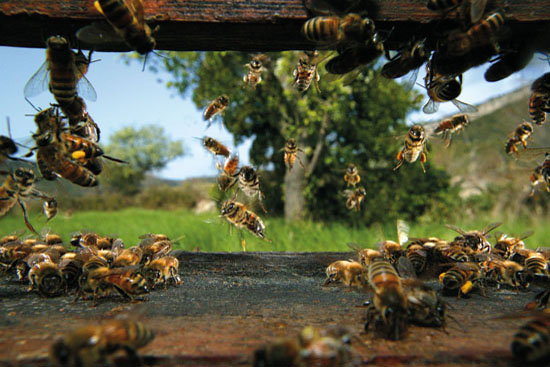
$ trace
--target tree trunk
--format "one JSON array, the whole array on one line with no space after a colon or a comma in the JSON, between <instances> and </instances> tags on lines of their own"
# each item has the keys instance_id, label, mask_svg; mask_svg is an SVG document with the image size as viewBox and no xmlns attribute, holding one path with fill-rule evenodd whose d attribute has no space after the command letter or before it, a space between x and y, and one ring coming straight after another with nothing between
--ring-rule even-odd
<instances>
[{"instance_id":1,"label":"tree trunk","mask_svg":"<svg viewBox=\"0 0 550 367\"><path fill-rule=\"evenodd\" d=\"M286 172L284 180L285 186L285 199L284 197L285 205L284 209L285 215L285 221L290 222L300 220L303 218L305 206L304 189L305 184L304 179L310 176L316 165L323 147L327 128L330 121L329 113L325 113L320 127L316 145L310 162L302 151L297 151L297 158L292 170ZM298 146L301 147L304 137L298 140Z\"/></svg>"}]
</instances>

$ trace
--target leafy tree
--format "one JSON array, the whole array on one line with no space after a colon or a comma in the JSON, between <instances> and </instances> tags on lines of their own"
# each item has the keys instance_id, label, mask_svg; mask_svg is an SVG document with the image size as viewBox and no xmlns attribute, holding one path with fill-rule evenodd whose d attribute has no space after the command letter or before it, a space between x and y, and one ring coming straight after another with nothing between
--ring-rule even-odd
<instances>
[{"instance_id":1,"label":"leafy tree","mask_svg":"<svg viewBox=\"0 0 550 367\"><path fill-rule=\"evenodd\" d=\"M107 185L116 191L128 194L134 194L139 192L142 182L145 177L146 173L164 168L170 161L184 154L181 140L171 141L170 137L165 133L163 127L152 125L147 125L138 129L131 127L125 127L117 131L111 136L109 145L104 149L109 155L126 161L129 164L118 164L110 169L104 180Z\"/></svg>"},{"instance_id":2,"label":"leafy tree","mask_svg":"<svg viewBox=\"0 0 550 367\"><path fill-rule=\"evenodd\" d=\"M234 52L200 53L196 52L182 53L171 52L152 66L154 70L166 70L173 78L166 84L184 96L192 90L192 99L198 108L204 108L219 95L227 94L231 101L223 116L224 124L234 136L235 144L253 136L250 154L252 163L261 169L261 183L266 196L266 204L271 213L283 211L288 220L300 219L305 213L314 218L327 219L339 218L367 222L399 217L411 219L423 214L449 187L448 176L428 165L428 172L424 175L419 166L406 164L397 172L391 171L402 142L390 137L406 133L405 115L413 108L418 108L420 101L419 95L404 90L399 84L381 77L374 68L365 67L362 73L354 82L347 86L340 82L324 82L326 75L321 76L321 93L317 93L312 85L305 95L300 93L293 87L292 72L298 60L296 52L269 53L270 62L261 82L255 90L243 87L242 78L247 70L244 65L250 61L251 55ZM345 199L338 193L345 189L343 178L345 168L350 161L358 165L367 192L366 209L359 213L350 213L344 206ZM289 137L294 137L305 152L300 156L306 169L297 164L290 173L285 169L281 148Z\"/></svg>"}]
</instances>

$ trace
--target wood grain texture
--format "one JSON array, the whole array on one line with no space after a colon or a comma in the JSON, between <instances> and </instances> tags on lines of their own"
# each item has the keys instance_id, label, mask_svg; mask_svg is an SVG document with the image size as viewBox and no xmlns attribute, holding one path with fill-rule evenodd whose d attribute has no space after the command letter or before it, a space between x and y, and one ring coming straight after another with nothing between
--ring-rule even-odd
<instances>
[{"instance_id":1,"label":"wood grain texture","mask_svg":"<svg viewBox=\"0 0 550 367\"><path fill-rule=\"evenodd\" d=\"M145 18L154 26L159 26L159 31L154 34L159 50L225 50L264 51L310 49L315 46L300 34L300 26L311 15L300 0L144 0ZM93 21L103 20L93 6L93 0L0 0L0 46L44 47L44 41L49 35L60 34L75 42L74 32ZM371 0L372 9L369 15L376 23L378 28L392 31L392 39L410 36L411 32L430 31L441 18L440 14L429 11L426 7L426 0ZM508 21L524 23L550 22L550 2L538 0L488 1L491 9L505 9ZM125 47L117 46L95 48L104 51L126 51Z\"/></svg>"}]
</instances>

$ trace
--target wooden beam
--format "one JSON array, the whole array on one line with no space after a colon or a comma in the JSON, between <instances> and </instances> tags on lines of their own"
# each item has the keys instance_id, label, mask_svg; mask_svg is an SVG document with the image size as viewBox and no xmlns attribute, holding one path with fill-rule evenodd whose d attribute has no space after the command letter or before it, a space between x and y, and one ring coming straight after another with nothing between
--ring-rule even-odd
<instances>
[{"instance_id":1,"label":"wooden beam","mask_svg":"<svg viewBox=\"0 0 550 367\"><path fill-rule=\"evenodd\" d=\"M301 26L306 19L312 16L304 6L301 0L144 0L145 16L149 22L160 27L155 36L159 50L221 50L266 51L312 49L315 45L305 39L300 33ZM0 0L0 45L26 47L44 47L44 40L51 35L59 34L69 38L76 44L74 33L80 28L92 22L104 19L93 7L93 0ZM390 31L397 44L401 37L410 37L411 32L429 32L433 30L433 25L440 22L442 16L426 9L426 0L372 0L369 15L376 23L378 29ZM541 0L489 0L490 9L504 8L509 22L528 26L542 22L550 23L550 2ZM96 47L99 51L128 51L119 47L112 48Z\"/></svg>"}]
</instances>

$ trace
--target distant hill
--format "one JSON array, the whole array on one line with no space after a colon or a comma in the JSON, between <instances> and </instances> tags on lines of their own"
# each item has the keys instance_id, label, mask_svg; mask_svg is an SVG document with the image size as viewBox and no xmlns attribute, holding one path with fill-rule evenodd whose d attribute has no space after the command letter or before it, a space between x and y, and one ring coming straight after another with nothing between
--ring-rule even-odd
<instances>
[{"instance_id":1,"label":"distant hill","mask_svg":"<svg viewBox=\"0 0 550 367\"><path fill-rule=\"evenodd\" d=\"M518 202L524 200L530 190L529 179L530 171L536 166L537 162L528 162L517 160L505 153L505 143L508 137L522 120L530 121L528 110L528 105L530 93L529 87L524 87L514 92L492 99L477 107L479 112L471 115L471 124L461 134L453 136L452 142L449 148L445 148L436 138L432 139L428 159L437 165L445 168L452 178L452 182L460 185L462 197L485 193L489 191L505 191L509 197L501 199ZM532 141L528 143L528 147L537 147L550 146L550 123L548 122L543 126L536 126Z\"/></svg>"}]
</instances>

